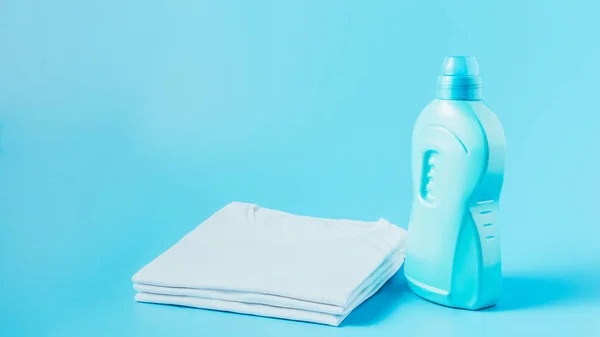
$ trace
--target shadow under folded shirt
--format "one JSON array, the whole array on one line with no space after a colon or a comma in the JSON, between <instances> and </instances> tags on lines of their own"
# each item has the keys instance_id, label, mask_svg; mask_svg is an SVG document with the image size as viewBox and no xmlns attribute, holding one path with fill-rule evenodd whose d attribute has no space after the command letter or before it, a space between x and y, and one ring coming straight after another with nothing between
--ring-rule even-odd
<instances>
[{"instance_id":1,"label":"shadow under folded shirt","mask_svg":"<svg viewBox=\"0 0 600 337\"><path fill-rule=\"evenodd\" d=\"M373 222L327 219L302 216L264 208L251 204L235 202L224 207L143 268L133 276L134 287L138 292L135 299L142 302L177 305L311 322L338 326L350 312L380 289L398 270L404 261L407 232L383 219Z\"/></svg>"}]
</instances>

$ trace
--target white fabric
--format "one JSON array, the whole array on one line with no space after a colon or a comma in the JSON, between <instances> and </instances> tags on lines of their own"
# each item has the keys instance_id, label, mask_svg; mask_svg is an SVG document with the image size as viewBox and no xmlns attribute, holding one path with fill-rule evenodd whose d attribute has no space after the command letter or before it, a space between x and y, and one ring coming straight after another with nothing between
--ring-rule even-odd
<instances>
[{"instance_id":1,"label":"white fabric","mask_svg":"<svg viewBox=\"0 0 600 337\"><path fill-rule=\"evenodd\" d=\"M313 322L337 326L353 309L375 293L403 265L406 231L382 219L376 222L325 219L301 216L263 208L252 204L235 202L227 205L134 275L134 288L138 291L136 301L178 305Z\"/></svg>"}]
</instances>

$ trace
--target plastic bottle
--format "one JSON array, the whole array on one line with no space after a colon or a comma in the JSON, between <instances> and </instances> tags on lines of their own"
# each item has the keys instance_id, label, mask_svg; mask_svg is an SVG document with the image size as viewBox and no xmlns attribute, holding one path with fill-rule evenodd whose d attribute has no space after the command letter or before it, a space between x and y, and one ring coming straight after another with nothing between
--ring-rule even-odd
<instances>
[{"instance_id":1,"label":"plastic bottle","mask_svg":"<svg viewBox=\"0 0 600 337\"><path fill-rule=\"evenodd\" d=\"M499 199L504 177L505 139L501 125L497 117L482 100L481 80L477 60L473 57L446 57L438 81L437 98L427 105L421 113L414 127L412 145L413 201L408 231L407 253L405 273L410 289L422 298L446 306L475 310L491 306L498 302L501 291L501 262L499 228L497 221Z\"/></svg>"}]
</instances>

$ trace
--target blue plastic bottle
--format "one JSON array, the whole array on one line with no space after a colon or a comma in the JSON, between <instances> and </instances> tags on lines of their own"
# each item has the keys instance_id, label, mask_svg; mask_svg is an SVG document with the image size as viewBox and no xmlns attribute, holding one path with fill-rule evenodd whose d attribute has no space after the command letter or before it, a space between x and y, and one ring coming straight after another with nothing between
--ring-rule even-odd
<instances>
[{"instance_id":1,"label":"blue plastic bottle","mask_svg":"<svg viewBox=\"0 0 600 337\"><path fill-rule=\"evenodd\" d=\"M447 57L444 62L441 75L438 79L437 97L421 113L414 127L412 145L413 199L408 235L405 275L412 291L424 299L446 306L475 310L491 306L498 301L501 291L501 262L499 229L497 221L498 203L503 182L505 154L505 138L499 119L482 101L482 92L478 63L474 57Z\"/></svg>"}]
</instances>

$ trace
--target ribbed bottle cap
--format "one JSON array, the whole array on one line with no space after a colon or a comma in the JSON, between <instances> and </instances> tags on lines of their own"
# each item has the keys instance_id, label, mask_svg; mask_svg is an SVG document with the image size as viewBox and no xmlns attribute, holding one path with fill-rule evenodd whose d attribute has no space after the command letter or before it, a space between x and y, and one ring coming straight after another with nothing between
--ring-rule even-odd
<instances>
[{"instance_id":1,"label":"ribbed bottle cap","mask_svg":"<svg viewBox=\"0 0 600 337\"><path fill-rule=\"evenodd\" d=\"M437 99L460 100L481 100L482 96L482 91L481 78L479 75L479 66L475 57L465 56L452 56L446 58L442 66L441 74L438 78L437 95Z\"/></svg>"}]
</instances>

